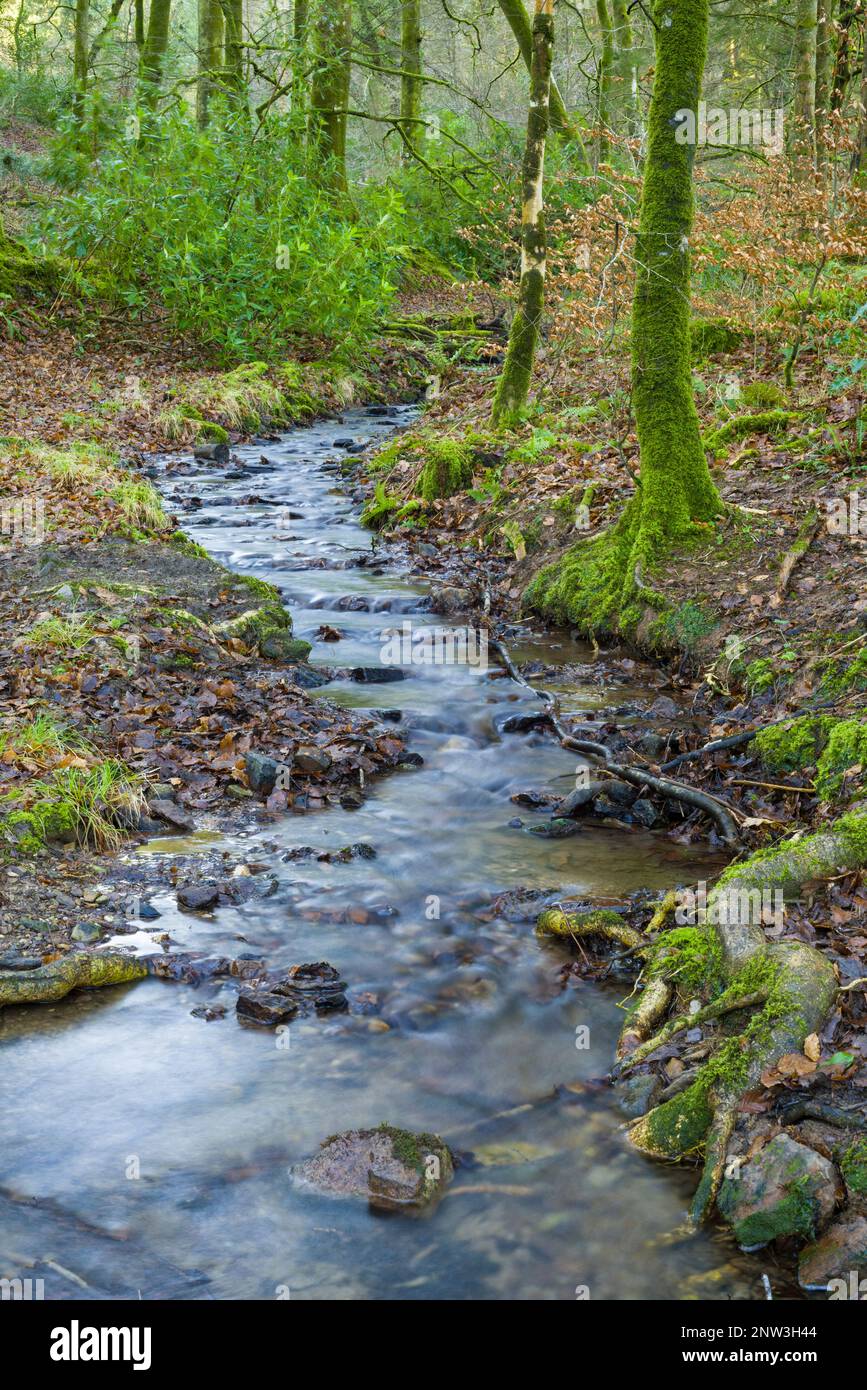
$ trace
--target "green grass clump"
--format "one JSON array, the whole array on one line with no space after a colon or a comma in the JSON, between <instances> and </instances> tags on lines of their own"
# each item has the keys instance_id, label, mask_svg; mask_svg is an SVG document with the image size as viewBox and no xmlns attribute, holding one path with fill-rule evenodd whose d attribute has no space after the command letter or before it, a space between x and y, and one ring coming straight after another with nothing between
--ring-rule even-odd
<instances>
[{"instance_id":1,"label":"green grass clump","mask_svg":"<svg viewBox=\"0 0 867 1390\"><path fill-rule=\"evenodd\" d=\"M389 520L401 507L400 499L387 493L383 482L377 482L375 486L374 495L366 504L362 510L361 517L362 524L373 530L381 530L386 526Z\"/></svg>"},{"instance_id":2,"label":"green grass clump","mask_svg":"<svg viewBox=\"0 0 867 1390\"><path fill-rule=\"evenodd\" d=\"M472 457L467 447L456 440L445 438L430 441L425 444L425 460L419 477L418 490L423 500L431 502L441 498L447 498L466 489L472 482L473 466Z\"/></svg>"},{"instance_id":3,"label":"green grass clump","mask_svg":"<svg viewBox=\"0 0 867 1390\"><path fill-rule=\"evenodd\" d=\"M123 479L111 491L111 498L118 503L126 523L131 527L146 533L158 533L167 530L171 524L158 493L148 482L131 479Z\"/></svg>"},{"instance_id":4,"label":"green grass clump","mask_svg":"<svg viewBox=\"0 0 867 1390\"><path fill-rule=\"evenodd\" d=\"M20 758L36 762L50 762L70 750L82 750L89 746L86 740L74 729L63 723L50 711L41 712L27 725L0 731L0 760L14 761Z\"/></svg>"},{"instance_id":5,"label":"green grass clump","mask_svg":"<svg viewBox=\"0 0 867 1390\"><path fill-rule=\"evenodd\" d=\"M37 652L48 652L53 650L75 654L80 653L95 637L93 618L87 614L72 613L66 616L53 615L37 622L23 637L24 643Z\"/></svg>"},{"instance_id":6,"label":"green grass clump","mask_svg":"<svg viewBox=\"0 0 867 1390\"><path fill-rule=\"evenodd\" d=\"M757 408L781 408L785 406L787 397L783 389L773 383L762 381L755 381L746 384L741 393L741 400L746 405Z\"/></svg>"},{"instance_id":7,"label":"green grass clump","mask_svg":"<svg viewBox=\"0 0 867 1390\"><path fill-rule=\"evenodd\" d=\"M4 822L11 828L16 823L27 822L29 848L55 839L97 849L115 849L124 841L127 827L136 825L146 805L142 780L121 762L109 758L89 768L69 767L57 769L46 777L29 782L23 792L2 799L7 801L24 799L24 807L11 812Z\"/></svg>"}]
</instances>

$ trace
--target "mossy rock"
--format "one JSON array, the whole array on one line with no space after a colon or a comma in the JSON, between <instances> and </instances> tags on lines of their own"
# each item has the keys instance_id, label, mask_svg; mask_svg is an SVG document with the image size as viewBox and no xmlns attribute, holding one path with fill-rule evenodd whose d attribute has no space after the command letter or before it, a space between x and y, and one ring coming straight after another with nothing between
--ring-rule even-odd
<instances>
[{"instance_id":1,"label":"mossy rock","mask_svg":"<svg viewBox=\"0 0 867 1390\"><path fill-rule=\"evenodd\" d=\"M779 1237L796 1236L812 1239L833 1214L839 1193L838 1177L833 1164L814 1150L782 1133L723 1180L718 1201L719 1211L730 1225L739 1244L746 1248L758 1248Z\"/></svg>"},{"instance_id":2,"label":"mossy rock","mask_svg":"<svg viewBox=\"0 0 867 1390\"><path fill-rule=\"evenodd\" d=\"M332 1136L323 1142L319 1154L295 1166L292 1173L301 1183L327 1195L367 1198L371 1208L414 1215L432 1209L442 1196L453 1177L453 1163L448 1147L438 1135L424 1133L418 1134L383 1123L376 1129L351 1131Z\"/></svg>"},{"instance_id":3,"label":"mossy rock","mask_svg":"<svg viewBox=\"0 0 867 1390\"><path fill-rule=\"evenodd\" d=\"M471 452L460 442L450 439L439 439L425 443L425 460L419 479L418 490L423 501L432 502L441 498L447 498L465 490L472 482L473 466Z\"/></svg>"},{"instance_id":4,"label":"mossy rock","mask_svg":"<svg viewBox=\"0 0 867 1390\"><path fill-rule=\"evenodd\" d=\"M270 659L290 663L297 663L306 661L313 646L305 640L293 638L290 632L283 630L274 630L259 642L259 650L262 655Z\"/></svg>"}]
</instances>

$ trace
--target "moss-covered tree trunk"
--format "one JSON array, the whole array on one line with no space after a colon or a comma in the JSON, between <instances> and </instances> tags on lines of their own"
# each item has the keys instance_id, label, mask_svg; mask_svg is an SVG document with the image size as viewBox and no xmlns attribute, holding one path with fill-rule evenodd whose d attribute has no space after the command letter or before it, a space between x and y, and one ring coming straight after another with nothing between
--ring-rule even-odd
<instances>
[{"instance_id":1,"label":"moss-covered tree trunk","mask_svg":"<svg viewBox=\"0 0 867 1390\"><path fill-rule=\"evenodd\" d=\"M834 46L834 18L836 11L836 0L818 0L817 24L815 104L814 121L817 167L823 169L827 164L827 151L824 138L827 130L832 90L832 81Z\"/></svg>"},{"instance_id":2,"label":"moss-covered tree trunk","mask_svg":"<svg viewBox=\"0 0 867 1390\"><path fill-rule=\"evenodd\" d=\"M612 25L607 0L596 0L596 10L600 33L601 48L597 64L597 100L596 123L598 128L597 145L597 166L608 159L609 141L608 134L611 123L611 92L614 57Z\"/></svg>"},{"instance_id":3,"label":"moss-covered tree trunk","mask_svg":"<svg viewBox=\"0 0 867 1390\"><path fill-rule=\"evenodd\" d=\"M196 108L198 125L203 130L209 122L209 107L211 95L219 83L223 57L223 15L219 0L198 0L198 30Z\"/></svg>"},{"instance_id":4,"label":"moss-covered tree trunk","mask_svg":"<svg viewBox=\"0 0 867 1390\"><path fill-rule=\"evenodd\" d=\"M530 73L530 96L525 149L523 162L521 224L522 234L521 274L517 310L511 327L506 358L493 403L492 420L495 425L513 426L520 418L527 401L544 301L546 254L543 190L545 149L549 120L549 98L554 35L553 0L536 0L532 35L533 52Z\"/></svg>"},{"instance_id":5,"label":"moss-covered tree trunk","mask_svg":"<svg viewBox=\"0 0 867 1390\"><path fill-rule=\"evenodd\" d=\"M311 87L308 123L308 148L315 174L338 193L347 191L346 154L347 109L351 72L351 0L318 0L315 18L315 65Z\"/></svg>"},{"instance_id":6,"label":"moss-covered tree trunk","mask_svg":"<svg viewBox=\"0 0 867 1390\"><path fill-rule=\"evenodd\" d=\"M500 9L507 21L517 41L521 55L528 72L531 68L533 51L532 28L523 0L497 0ZM560 133L567 139L576 143L580 149L585 165L589 166L580 131L576 123L570 116L555 81L552 77L550 96L550 120L552 129Z\"/></svg>"},{"instance_id":7,"label":"moss-covered tree trunk","mask_svg":"<svg viewBox=\"0 0 867 1390\"><path fill-rule=\"evenodd\" d=\"M171 5L171 0L151 0L146 38L141 52L140 67L141 91L143 104L153 109L158 101L166 52L168 47Z\"/></svg>"},{"instance_id":8,"label":"moss-covered tree trunk","mask_svg":"<svg viewBox=\"0 0 867 1390\"><path fill-rule=\"evenodd\" d=\"M134 37L136 46L140 57L144 47L145 41L145 31L144 0L135 0L134 17Z\"/></svg>"},{"instance_id":9,"label":"moss-covered tree trunk","mask_svg":"<svg viewBox=\"0 0 867 1390\"><path fill-rule=\"evenodd\" d=\"M294 114L303 115L306 111L306 101L309 23L309 7L308 0L295 0L293 8L293 20L292 107Z\"/></svg>"},{"instance_id":10,"label":"moss-covered tree trunk","mask_svg":"<svg viewBox=\"0 0 867 1390\"><path fill-rule=\"evenodd\" d=\"M793 151L802 158L815 162L816 147L815 140L816 72L818 13L818 0L797 0L795 47L795 79L793 113L794 122Z\"/></svg>"},{"instance_id":11,"label":"moss-covered tree trunk","mask_svg":"<svg viewBox=\"0 0 867 1390\"><path fill-rule=\"evenodd\" d=\"M73 111L76 122L80 124L82 119L88 80L89 46L89 24L90 0L76 0L74 18L73 78L74 85Z\"/></svg>"},{"instance_id":12,"label":"moss-covered tree trunk","mask_svg":"<svg viewBox=\"0 0 867 1390\"><path fill-rule=\"evenodd\" d=\"M235 105L240 105L245 98L244 43L244 23L243 0L221 0L224 23L224 55L223 60L224 84Z\"/></svg>"},{"instance_id":13,"label":"moss-covered tree trunk","mask_svg":"<svg viewBox=\"0 0 867 1390\"><path fill-rule=\"evenodd\" d=\"M424 130L421 124L423 82L422 61L421 10L420 0L402 0L401 13L401 117L403 131L407 140L417 147L423 144ZM412 160L412 152L404 144L403 155L406 160Z\"/></svg>"},{"instance_id":14,"label":"moss-covered tree trunk","mask_svg":"<svg viewBox=\"0 0 867 1390\"><path fill-rule=\"evenodd\" d=\"M707 46L708 0L656 0L656 65L648 128L648 144L635 256L637 269L632 321L632 377L633 407L640 448L641 485L634 502L636 533L643 539L633 558L640 563L665 550L666 542L691 532L694 523L711 521L722 509L708 469L693 392L690 363L690 238L693 221L693 165L696 146L682 137L690 133L676 113L697 112Z\"/></svg>"}]
</instances>

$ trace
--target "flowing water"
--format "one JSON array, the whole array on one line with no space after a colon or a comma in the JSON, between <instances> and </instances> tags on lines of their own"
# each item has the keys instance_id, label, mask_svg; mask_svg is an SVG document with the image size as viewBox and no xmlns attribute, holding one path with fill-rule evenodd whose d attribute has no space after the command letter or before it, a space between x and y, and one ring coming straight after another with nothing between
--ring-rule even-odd
<instances>
[{"instance_id":1,"label":"flowing water","mask_svg":"<svg viewBox=\"0 0 867 1390\"><path fill-rule=\"evenodd\" d=\"M149 979L135 986L82 995L58 1005L5 1011L2 1035L3 1136L0 1177L0 1276L31 1270L44 1276L46 1297L173 1297L344 1299L573 1299L580 1288L596 1299L760 1296L759 1273L719 1237L675 1235L689 1198L689 1176L648 1163L625 1148L614 1096L603 1085L621 1022L622 987L560 980L571 950L536 940L531 925L496 915L489 905L496 894L516 887L606 895L688 881L703 864L657 835L591 828L563 842L540 839L513 825L515 789L573 786L576 760L545 733L499 733L504 718L534 706L527 693L492 671L454 663L411 667L405 680L387 684L331 683L324 697L353 706L399 709L410 748L425 761L377 781L360 810L291 815L222 842L275 875L275 893L205 920L182 915L168 892L154 901L178 949L263 956L274 966L324 958L337 966L355 998L375 995L377 1013L302 1018L280 1035L237 1024L232 987L216 981L197 990ZM286 434L276 443L236 450L253 475L240 478L209 465L160 482L169 501L195 493L205 500L184 529L230 567L280 585L294 613L296 635L311 639L324 622L346 634L340 644L316 643L312 663L378 666L385 627L415 613L417 622L443 624L418 610L427 591L359 527L357 509L339 488L334 438L374 439L411 420L412 411L397 407L388 418L362 411ZM418 1219L373 1214L362 1201L321 1197L295 1185L287 1169L334 1132L384 1122L441 1133L467 1160L435 1214ZM514 655L558 662L587 660L587 651L563 635L530 638ZM376 857L335 864L281 857L302 844L330 850L361 841L375 848ZM594 688L573 693L571 707L587 709L623 695ZM193 1006L223 1001L226 1018L210 1023L191 1015ZM177 846L162 840L140 852L174 854ZM263 503L232 505L253 490ZM350 595L366 607L337 607Z\"/></svg>"}]
</instances>

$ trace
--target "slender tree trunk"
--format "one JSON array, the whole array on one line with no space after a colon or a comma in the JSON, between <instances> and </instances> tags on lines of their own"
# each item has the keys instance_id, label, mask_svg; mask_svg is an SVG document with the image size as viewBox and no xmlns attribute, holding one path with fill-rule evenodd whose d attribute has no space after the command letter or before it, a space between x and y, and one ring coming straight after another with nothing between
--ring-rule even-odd
<instances>
[{"instance_id":1,"label":"slender tree trunk","mask_svg":"<svg viewBox=\"0 0 867 1390\"><path fill-rule=\"evenodd\" d=\"M336 191L345 192L348 186L346 171L346 109L348 101L351 69L351 0L318 0L315 18L315 68L311 85L308 124L308 148L318 175Z\"/></svg>"},{"instance_id":2,"label":"slender tree trunk","mask_svg":"<svg viewBox=\"0 0 867 1390\"><path fill-rule=\"evenodd\" d=\"M168 45L171 0L151 0L146 39L141 53L140 72L142 91L142 98L145 105L153 109L158 100L165 56Z\"/></svg>"},{"instance_id":3,"label":"slender tree trunk","mask_svg":"<svg viewBox=\"0 0 867 1390\"><path fill-rule=\"evenodd\" d=\"M518 309L512 324L506 358L493 403L492 420L495 425L514 426L519 420L527 401L544 301L546 265L546 239L544 219L543 190L545 149L548 129L551 71L554 37L553 0L535 0L527 132L522 174L522 251Z\"/></svg>"},{"instance_id":4,"label":"slender tree trunk","mask_svg":"<svg viewBox=\"0 0 867 1390\"><path fill-rule=\"evenodd\" d=\"M293 10L293 42L294 46L293 65L292 106L293 112L302 114L306 111L307 70L309 23L309 7L308 0L295 0Z\"/></svg>"},{"instance_id":5,"label":"slender tree trunk","mask_svg":"<svg viewBox=\"0 0 867 1390\"><path fill-rule=\"evenodd\" d=\"M858 130L858 142L856 150L853 156L853 171L857 176L858 184L864 184L867 180L867 14L862 18L862 60L859 121Z\"/></svg>"},{"instance_id":6,"label":"slender tree trunk","mask_svg":"<svg viewBox=\"0 0 867 1390\"><path fill-rule=\"evenodd\" d=\"M198 0L198 35L196 103L197 122L200 129L206 129L209 119L209 105L211 96L218 84L223 60L224 20L219 0Z\"/></svg>"},{"instance_id":7,"label":"slender tree trunk","mask_svg":"<svg viewBox=\"0 0 867 1390\"><path fill-rule=\"evenodd\" d=\"M424 142L424 128L421 124L423 83L422 79L421 0L402 0L401 13L401 116L405 138L418 148ZM403 154L405 159L412 160L411 152L404 145Z\"/></svg>"},{"instance_id":8,"label":"slender tree trunk","mask_svg":"<svg viewBox=\"0 0 867 1390\"><path fill-rule=\"evenodd\" d=\"M531 25L522 0L497 0L499 7L507 21L517 41L525 65L530 72L533 50ZM551 82L550 113L551 127L578 144L586 163L588 162L580 132L576 124L569 115L556 83L552 78Z\"/></svg>"},{"instance_id":9,"label":"slender tree trunk","mask_svg":"<svg viewBox=\"0 0 867 1390\"><path fill-rule=\"evenodd\" d=\"M815 162L816 147L815 138L816 70L818 7L817 0L797 0L795 48L795 82L793 116L795 125L793 147L796 153Z\"/></svg>"},{"instance_id":10,"label":"slender tree trunk","mask_svg":"<svg viewBox=\"0 0 867 1390\"><path fill-rule=\"evenodd\" d=\"M220 0L224 22L224 80L227 89L239 104L245 95L244 84L244 44L243 21L243 0Z\"/></svg>"},{"instance_id":11,"label":"slender tree trunk","mask_svg":"<svg viewBox=\"0 0 867 1390\"><path fill-rule=\"evenodd\" d=\"M90 0L76 0L74 16L74 42L73 65L74 89L73 110L76 121L80 126L83 114L84 102L87 90L89 53L89 18Z\"/></svg>"},{"instance_id":12,"label":"slender tree trunk","mask_svg":"<svg viewBox=\"0 0 867 1390\"><path fill-rule=\"evenodd\" d=\"M827 163L827 152L825 141L831 97L833 56L834 20L836 9L836 0L818 0L816 59L815 117L816 160L818 169L823 169Z\"/></svg>"},{"instance_id":13,"label":"slender tree trunk","mask_svg":"<svg viewBox=\"0 0 867 1390\"><path fill-rule=\"evenodd\" d=\"M636 135L640 127L640 115L637 59L633 48L634 38L628 10L627 0L613 0L612 9L614 20L616 46L618 54L618 70L622 78L625 89L622 95L623 104L627 114L627 128L630 135Z\"/></svg>"},{"instance_id":14,"label":"slender tree trunk","mask_svg":"<svg viewBox=\"0 0 867 1390\"><path fill-rule=\"evenodd\" d=\"M135 42L138 49L140 57L145 43L144 0L134 0L134 30Z\"/></svg>"},{"instance_id":15,"label":"slender tree trunk","mask_svg":"<svg viewBox=\"0 0 867 1390\"><path fill-rule=\"evenodd\" d=\"M839 16L836 27L836 48L834 62L834 73L832 85L831 111L835 113L841 110L845 99L846 90L851 76L850 66L851 32L857 9L858 0L841 0Z\"/></svg>"},{"instance_id":16,"label":"slender tree trunk","mask_svg":"<svg viewBox=\"0 0 867 1390\"><path fill-rule=\"evenodd\" d=\"M632 323L632 378L633 406L640 448L641 482L635 501L639 512L626 588L636 580L635 567L656 553L664 553L668 539L691 532L694 521L706 522L720 512L721 505L707 465L694 398L690 362L690 238L694 214L693 175L695 147L675 113L690 111L697 117L707 46L709 0L655 0L653 13L656 24L656 65L648 125L648 141L635 260L637 270Z\"/></svg>"},{"instance_id":17,"label":"slender tree trunk","mask_svg":"<svg viewBox=\"0 0 867 1390\"><path fill-rule=\"evenodd\" d=\"M597 65L597 124L599 131L597 146L597 167L608 158L609 145L608 134L611 124L610 100L614 54L613 39L610 14L606 0L596 0L596 11L601 33L601 52Z\"/></svg>"}]
</instances>

